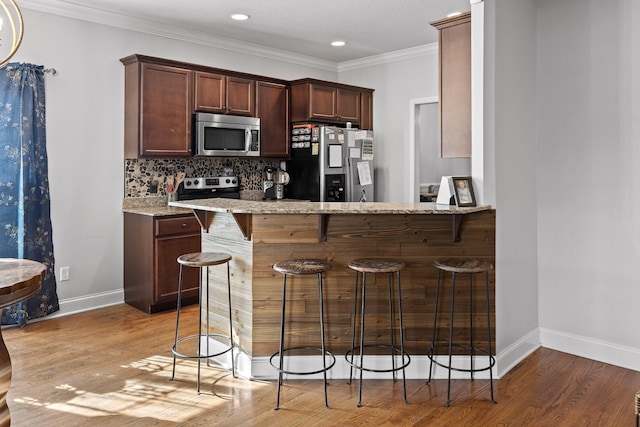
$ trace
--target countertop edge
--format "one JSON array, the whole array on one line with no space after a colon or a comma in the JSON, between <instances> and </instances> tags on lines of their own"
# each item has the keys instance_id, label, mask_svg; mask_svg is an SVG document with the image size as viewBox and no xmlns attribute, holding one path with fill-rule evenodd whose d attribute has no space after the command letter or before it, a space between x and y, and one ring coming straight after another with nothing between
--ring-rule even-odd
<instances>
[{"instance_id":1,"label":"countertop edge","mask_svg":"<svg viewBox=\"0 0 640 427\"><path fill-rule=\"evenodd\" d=\"M306 202L284 201L252 201L232 199L203 199L198 200L169 202L169 207L215 212L225 212L235 214L344 214L348 215L359 214L409 214L432 215L445 215L466 214L485 211L492 209L490 205L484 205L472 207L461 207L449 206L442 209L432 202L413 203L393 202L344 203L340 202Z\"/></svg>"}]
</instances>

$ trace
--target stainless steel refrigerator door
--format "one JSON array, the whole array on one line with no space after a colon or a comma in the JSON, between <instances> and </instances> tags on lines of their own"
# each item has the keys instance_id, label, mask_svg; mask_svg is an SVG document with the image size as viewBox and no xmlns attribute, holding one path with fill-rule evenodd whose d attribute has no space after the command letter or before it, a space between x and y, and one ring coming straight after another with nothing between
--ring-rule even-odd
<instances>
[{"instance_id":1,"label":"stainless steel refrigerator door","mask_svg":"<svg viewBox=\"0 0 640 427\"><path fill-rule=\"evenodd\" d=\"M331 126L322 126L320 132L320 143L319 148L320 160L320 201L327 201L327 176L346 175L347 167L344 161L345 145L342 138L343 129Z\"/></svg>"},{"instance_id":2,"label":"stainless steel refrigerator door","mask_svg":"<svg viewBox=\"0 0 640 427\"><path fill-rule=\"evenodd\" d=\"M366 201L370 202L374 201L374 183L373 156L373 135L371 131L367 131L365 137L360 139L356 139L352 147L348 147L346 159L347 167L346 175L347 183L347 189L346 194L347 200L353 202Z\"/></svg>"}]
</instances>

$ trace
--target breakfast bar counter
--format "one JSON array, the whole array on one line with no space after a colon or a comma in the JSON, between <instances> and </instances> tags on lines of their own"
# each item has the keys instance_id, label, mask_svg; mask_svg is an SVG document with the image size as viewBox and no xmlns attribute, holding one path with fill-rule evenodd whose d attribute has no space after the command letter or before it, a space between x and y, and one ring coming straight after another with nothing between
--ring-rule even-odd
<instances>
[{"instance_id":1,"label":"breakfast bar counter","mask_svg":"<svg viewBox=\"0 0 640 427\"><path fill-rule=\"evenodd\" d=\"M489 206L440 208L434 203L405 203L383 202L353 203L296 201L291 200L259 201L218 198L170 202L169 206L193 210L202 228L202 250L232 254L231 270L234 335L245 359L239 363L245 375L256 377L274 376L267 359L278 349L282 295L282 276L271 268L277 261L293 258L319 258L329 261L333 267L325 274L324 287L327 346L335 355L344 354L351 346L351 315L354 304L354 273L346 266L351 259L370 257L396 258L406 263L402 275L402 293L406 350L415 358L426 357L432 334L437 273L432 264L435 259L445 257L473 257L495 264L495 211ZM295 326L287 336L291 346L313 345L317 340L318 307L316 281L294 276L289 279L294 293L288 305ZM375 313L369 321L388 325L388 292L385 278L379 278L379 287L374 280L368 296L368 313ZM456 294L456 306L463 307L454 324L455 338L464 339L469 323L469 292ZM215 316L214 326L225 331L225 303L212 296L210 312ZM487 341L487 325L480 319L474 319L474 341L481 345ZM218 286L226 286L226 271L211 269L209 274L214 296ZM366 336L367 342L384 341L389 334L377 328L379 333ZM495 275L490 273L492 314L493 310ZM478 307L483 307L484 295L478 292ZM472 302L475 313L476 297L474 293ZM449 302L440 296L444 308ZM448 324L441 322L441 328L448 330Z\"/></svg>"}]
</instances>

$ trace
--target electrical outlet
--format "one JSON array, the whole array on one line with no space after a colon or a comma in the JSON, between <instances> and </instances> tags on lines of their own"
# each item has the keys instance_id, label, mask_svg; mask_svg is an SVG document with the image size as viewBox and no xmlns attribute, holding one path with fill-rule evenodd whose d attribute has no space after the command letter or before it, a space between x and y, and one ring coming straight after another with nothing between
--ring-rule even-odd
<instances>
[{"instance_id":1,"label":"electrical outlet","mask_svg":"<svg viewBox=\"0 0 640 427\"><path fill-rule=\"evenodd\" d=\"M66 266L60 268L60 281L68 281L70 277L70 267Z\"/></svg>"}]
</instances>

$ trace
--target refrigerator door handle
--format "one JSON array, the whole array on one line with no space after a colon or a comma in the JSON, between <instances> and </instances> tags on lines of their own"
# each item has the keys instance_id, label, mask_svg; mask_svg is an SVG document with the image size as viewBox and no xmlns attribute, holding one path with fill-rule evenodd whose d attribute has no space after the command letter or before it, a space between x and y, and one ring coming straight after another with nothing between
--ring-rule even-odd
<instances>
[{"instance_id":1,"label":"refrigerator door handle","mask_svg":"<svg viewBox=\"0 0 640 427\"><path fill-rule=\"evenodd\" d=\"M347 180L346 199L345 201L349 202L353 201L355 196L353 194L354 190L353 173L351 160L348 156L346 159L347 171L346 170Z\"/></svg>"}]
</instances>

